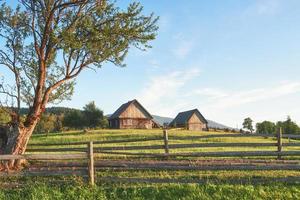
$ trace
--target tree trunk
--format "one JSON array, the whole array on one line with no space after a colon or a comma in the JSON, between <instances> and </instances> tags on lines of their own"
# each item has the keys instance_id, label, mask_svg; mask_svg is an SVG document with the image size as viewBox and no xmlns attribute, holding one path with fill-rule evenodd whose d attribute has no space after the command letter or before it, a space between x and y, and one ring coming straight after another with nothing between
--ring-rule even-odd
<instances>
[{"instance_id":1,"label":"tree trunk","mask_svg":"<svg viewBox=\"0 0 300 200\"><path fill-rule=\"evenodd\" d=\"M37 122L35 122L29 127L24 127L21 125L16 124L0 128L0 132L2 143L1 147L0 148L0 154L20 155L24 154L30 137L32 134ZM21 166L24 162L21 160L11 160L9 161L0 161L0 171L7 170L15 170L20 169Z\"/></svg>"}]
</instances>

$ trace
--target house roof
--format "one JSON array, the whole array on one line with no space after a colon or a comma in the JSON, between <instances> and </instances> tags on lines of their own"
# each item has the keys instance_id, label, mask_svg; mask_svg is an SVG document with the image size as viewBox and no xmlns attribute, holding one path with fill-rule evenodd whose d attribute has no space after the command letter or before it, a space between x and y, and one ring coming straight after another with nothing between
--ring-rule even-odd
<instances>
[{"instance_id":1,"label":"house roof","mask_svg":"<svg viewBox=\"0 0 300 200\"><path fill-rule=\"evenodd\" d=\"M154 123L159 127L163 127L162 126L158 121L153 118L152 121Z\"/></svg>"},{"instance_id":2,"label":"house roof","mask_svg":"<svg viewBox=\"0 0 300 200\"><path fill-rule=\"evenodd\" d=\"M192 110L186 111L178 113L178 114L174 120L170 123L171 126L175 124L175 123L178 124L186 124L190 118L191 118L194 113L198 116L201 121L205 123L208 123L206 119L203 116L198 109L194 109Z\"/></svg>"},{"instance_id":3,"label":"house roof","mask_svg":"<svg viewBox=\"0 0 300 200\"><path fill-rule=\"evenodd\" d=\"M114 119L119 118L119 117L131 104L135 104L145 115L148 119L153 119L152 115L135 99L131 101L128 101L128 102L121 105L109 118L110 119Z\"/></svg>"}]
</instances>

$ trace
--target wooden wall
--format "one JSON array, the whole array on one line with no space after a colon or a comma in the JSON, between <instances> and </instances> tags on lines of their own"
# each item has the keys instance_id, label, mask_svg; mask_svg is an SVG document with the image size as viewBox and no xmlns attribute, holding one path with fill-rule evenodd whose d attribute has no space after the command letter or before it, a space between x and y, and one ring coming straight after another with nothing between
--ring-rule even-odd
<instances>
[{"instance_id":1,"label":"wooden wall","mask_svg":"<svg viewBox=\"0 0 300 200\"><path fill-rule=\"evenodd\" d=\"M120 124L120 129L152 129L153 124L152 120L148 119L139 119L125 118L121 118L120 120L119 118Z\"/></svg>"},{"instance_id":2,"label":"wooden wall","mask_svg":"<svg viewBox=\"0 0 300 200\"><path fill-rule=\"evenodd\" d=\"M207 125L200 120L198 116L194 113L190 119L189 118L187 129L190 130L198 131L205 130L207 127Z\"/></svg>"},{"instance_id":3,"label":"wooden wall","mask_svg":"<svg viewBox=\"0 0 300 200\"><path fill-rule=\"evenodd\" d=\"M135 104L131 104L119 117L120 118L147 118L145 114L139 109L138 108Z\"/></svg>"},{"instance_id":4,"label":"wooden wall","mask_svg":"<svg viewBox=\"0 0 300 200\"><path fill-rule=\"evenodd\" d=\"M130 104L126 110L122 113L120 115L118 119L116 119L110 120L110 126L111 128L124 129L152 129L153 125L153 123L151 119L147 118L147 117L146 113L144 113L133 103L134 104Z\"/></svg>"}]
</instances>

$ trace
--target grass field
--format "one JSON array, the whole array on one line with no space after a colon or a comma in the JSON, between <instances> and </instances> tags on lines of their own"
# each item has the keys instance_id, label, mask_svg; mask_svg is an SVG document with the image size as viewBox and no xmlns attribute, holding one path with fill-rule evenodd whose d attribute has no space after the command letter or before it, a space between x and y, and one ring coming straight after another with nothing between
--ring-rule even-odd
<instances>
[{"instance_id":1,"label":"grass field","mask_svg":"<svg viewBox=\"0 0 300 200\"><path fill-rule=\"evenodd\" d=\"M49 186L49 184L43 183L33 183L21 190L16 189L12 190L0 190L0 199L7 200L17 200L21 199L32 200L54 200L58 199L71 200L116 200L143 200L141 199L153 200L229 200L268 199L273 200L277 199L292 200L300 199L300 188L297 186L289 186L281 184L274 184L266 186L262 185L230 185L226 184L218 185L213 184L199 185L192 184L186 185L179 184L149 185L137 185L133 186L117 185L102 185L91 188L79 183L60 186Z\"/></svg>"},{"instance_id":2,"label":"grass field","mask_svg":"<svg viewBox=\"0 0 300 200\"><path fill-rule=\"evenodd\" d=\"M175 178L180 180L191 179L203 179L207 180L207 184L149 184L143 183L135 184L121 183L117 184L97 182L97 186L93 188L88 187L83 181L78 178L74 179L60 177L60 184L55 184L58 180L54 178L19 178L13 180L22 181L29 187L21 189L4 189L0 191L0 199L20 199L21 195L25 199L174 199L277 199L300 199L300 184L295 184L272 183L266 184L251 184L251 179L256 178L295 177L300 177L300 171L211 171L157 170L144 170L126 171L105 170L97 172L97 178L106 177L155 178ZM64 133L40 134L34 135L31 139L29 144L30 148L37 148L34 144L42 144L38 148L48 148L41 146L47 142L55 145L50 148L61 148L64 146L54 144L60 143L79 142L98 141L158 137L162 137L162 130L96 130L85 133L80 131L68 132ZM236 138L214 138L194 140L180 140L181 137L192 136L200 136L210 134L223 134L223 133L170 130L169 133L170 144L188 143L227 142L247 142L251 143L262 142L260 143L276 142L275 138L254 137ZM252 151L259 150L274 151L277 147L225 147L223 148L204 148L182 149L170 150L171 153L180 152L223 151ZM96 146L117 146L146 145L163 144L163 140L160 141L140 142L120 144L102 144ZM131 157L100 154L101 159L131 159ZM227 181L231 179L249 179L249 183L239 184L231 184ZM164 150L135 150L134 152L162 153ZM300 147L287 147L283 150L300 150ZM6 178L2 183L12 181ZM282 142L298 142L286 140ZM209 182L214 179L217 182ZM202 158L190 158L193 159L204 159Z\"/></svg>"}]
</instances>

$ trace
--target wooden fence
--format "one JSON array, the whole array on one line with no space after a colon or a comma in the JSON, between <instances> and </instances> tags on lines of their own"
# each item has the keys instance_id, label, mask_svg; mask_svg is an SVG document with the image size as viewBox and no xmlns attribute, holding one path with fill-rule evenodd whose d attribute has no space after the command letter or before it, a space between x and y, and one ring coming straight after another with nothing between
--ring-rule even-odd
<instances>
[{"instance_id":1,"label":"wooden fence","mask_svg":"<svg viewBox=\"0 0 300 200\"><path fill-rule=\"evenodd\" d=\"M292 156L295 158L300 155L300 150L287 151L282 147L300 147L300 143L296 142L283 142L281 138L288 138L299 139L300 135L283 135L281 129L277 135L245 134L215 134L200 136L169 136L167 130L163 130L163 137L153 137L136 139L101 141L63 143L47 144L31 144L27 151L28 154L22 155L0 155L0 161L24 159L33 162L26 172L0 174L0 176L29 175L35 176L50 175L73 175L88 176L90 184L94 186L95 180L95 171L104 169L125 170L217 170L300 170L300 161L296 160L282 160L284 156ZM170 140L198 140L212 138L218 138L220 137L265 137L275 137L278 139L274 142L262 143L227 143L221 142L207 143L199 142L184 144L170 144ZM273 147L277 149L273 151L219 151L180 153L171 153L173 149L209 148L212 147ZM136 160L112 159L105 160L97 158L104 154L111 155L123 155L141 158L155 158L155 160L144 160L140 161ZM111 146L99 147L100 144L117 144L139 142L144 142L146 141L162 141L162 145L155 145ZM163 153L131 152L134 150L163 150ZM175 157L186 158L197 157L202 158L199 160L176 160ZM278 160L270 159L259 159L256 157L274 157ZM53 148L58 145L67 146L62 148ZM252 159L244 159L249 157L255 157ZM53 151L56 154L48 154ZM221 157L212 159L209 157ZM32 154L37 151L39 154ZM40 146L48 148L39 148ZM101 178L105 181L108 179ZM67 147L71 145L75 147Z\"/></svg>"}]
</instances>

